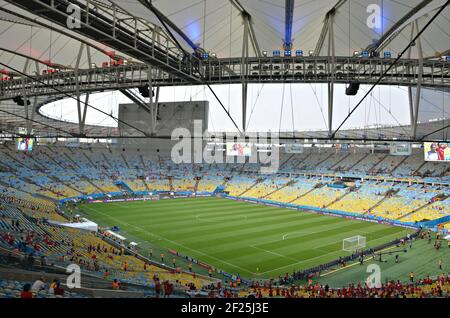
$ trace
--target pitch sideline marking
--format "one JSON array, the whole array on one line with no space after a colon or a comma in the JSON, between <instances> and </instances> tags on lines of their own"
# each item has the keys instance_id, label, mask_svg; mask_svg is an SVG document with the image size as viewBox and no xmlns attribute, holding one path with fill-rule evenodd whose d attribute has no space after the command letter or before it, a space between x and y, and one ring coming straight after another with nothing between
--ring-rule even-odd
<instances>
[{"instance_id":1,"label":"pitch sideline marking","mask_svg":"<svg viewBox=\"0 0 450 318\"><path fill-rule=\"evenodd\" d=\"M264 272L263 272L258 275L261 275L275 271L292 266L296 265L309 261L334 253L339 252L341 251L333 251L315 257L306 259L302 261L284 266L271 270Z\"/></svg>"},{"instance_id":2,"label":"pitch sideline marking","mask_svg":"<svg viewBox=\"0 0 450 318\"><path fill-rule=\"evenodd\" d=\"M342 270L347 269L360 263L358 261L347 266L339 268L321 275L318 277L323 277L334 273ZM381 252L389 250L394 248L397 246L393 246L391 247L390 247L380 251ZM365 259L366 262L374 258L373 256L368 257L370 258Z\"/></svg>"},{"instance_id":3,"label":"pitch sideline marking","mask_svg":"<svg viewBox=\"0 0 450 318\"><path fill-rule=\"evenodd\" d=\"M333 251L331 252L325 253L325 254L310 258L304 260L299 262L284 266L280 267L277 268L269 271L263 272L262 271L261 275L268 273L273 272L277 270L291 266L300 264L305 262L308 261L321 257L334 253L339 252L341 251Z\"/></svg>"},{"instance_id":4,"label":"pitch sideline marking","mask_svg":"<svg viewBox=\"0 0 450 318\"><path fill-rule=\"evenodd\" d=\"M299 262L284 266L268 271L260 273L260 275L261 275L275 271L281 269L291 266L300 264L304 262L319 258L333 253L340 252L338 251L333 251L316 257L310 258L307 259L303 261L299 261ZM376 239L371 241L374 241L380 239L380 238ZM392 248L388 248L386 250L390 249Z\"/></svg>"},{"instance_id":5,"label":"pitch sideline marking","mask_svg":"<svg viewBox=\"0 0 450 318\"><path fill-rule=\"evenodd\" d=\"M298 261L297 263L294 263L284 266L271 270L264 272L258 274L261 275L272 272L277 271L277 270L285 268L296 265L318 258L323 257L329 254L334 253L337 251L333 251L316 257L306 259L302 261Z\"/></svg>"}]
</instances>

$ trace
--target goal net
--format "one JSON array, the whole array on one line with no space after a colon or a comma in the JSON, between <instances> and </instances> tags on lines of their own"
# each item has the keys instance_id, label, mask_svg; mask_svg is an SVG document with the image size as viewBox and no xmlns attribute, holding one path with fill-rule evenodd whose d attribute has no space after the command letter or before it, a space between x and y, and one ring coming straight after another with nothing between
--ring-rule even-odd
<instances>
[{"instance_id":1,"label":"goal net","mask_svg":"<svg viewBox=\"0 0 450 318\"><path fill-rule=\"evenodd\" d=\"M358 235L359 236L355 236L347 238L343 240L343 248L341 248L345 251L352 252L364 249L366 245L366 237Z\"/></svg>"}]
</instances>

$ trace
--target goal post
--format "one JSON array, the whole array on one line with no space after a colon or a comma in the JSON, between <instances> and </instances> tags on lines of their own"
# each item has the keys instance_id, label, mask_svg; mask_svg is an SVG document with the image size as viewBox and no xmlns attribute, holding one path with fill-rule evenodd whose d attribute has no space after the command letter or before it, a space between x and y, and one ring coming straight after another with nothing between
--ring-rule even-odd
<instances>
[{"instance_id":1,"label":"goal post","mask_svg":"<svg viewBox=\"0 0 450 318\"><path fill-rule=\"evenodd\" d=\"M353 252L364 249L366 246L366 237L358 235L353 237L345 238L343 241L343 246L342 248L344 251Z\"/></svg>"}]
</instances>

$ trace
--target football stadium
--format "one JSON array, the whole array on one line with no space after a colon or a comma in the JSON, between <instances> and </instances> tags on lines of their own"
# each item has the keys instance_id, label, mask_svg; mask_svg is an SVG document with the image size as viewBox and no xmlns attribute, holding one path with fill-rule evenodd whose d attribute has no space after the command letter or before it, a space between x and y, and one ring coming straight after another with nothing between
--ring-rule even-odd
<instances>
[{"instance_id":1,"label":"football stadium","mask_svg":"<svg viewBox=\"0 0 450 318\"><path fill-rule=\"evenodd\" d=\"M0 0L0 298L168 298L179 299L237 298L272 299L305 298L450 298L450 0Z\"/></svg>"}]
</instances>

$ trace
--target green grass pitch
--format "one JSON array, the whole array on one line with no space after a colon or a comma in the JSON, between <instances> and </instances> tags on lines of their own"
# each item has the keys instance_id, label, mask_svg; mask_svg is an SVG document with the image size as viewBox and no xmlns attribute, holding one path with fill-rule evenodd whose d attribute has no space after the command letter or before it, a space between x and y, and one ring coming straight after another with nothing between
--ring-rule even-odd
<instances>
[{"instance_id":1,"label":"green grass pitch","mask_svg":"<svg viewBox=\"0 0 450 318\"><path fill-rule=\"evenodd\" d=\"M176 250L228 272L250 278L274 278L296 270L312 267L348 254L342 250L342 239L361 234L366 237L367 246L376 246L403 236L412 231L403 228L322 215L306 212L234 201L220 198L190 198L153 201L141 201L118 203L99 203L84 205L82 209L87 217L103 226L117 226L141 240Z\"/></svg>"},{"instance_id":2,"label":"green grass pitch","mask_svg":"<svg viewBox=\"0 0 450 318\"><path fill-rule=\"evenodd\" d=\"M380 267L381 282L385 282L391 280L399 280L403 282L409 282L409 272L414 272L416 279L423 278L428 276L432 277L450 273L450 249L445 240L442 242L442 246L438 251L433 246L436 236L432 234L433 240L429 244L427 239L419 238L413 242L411 249L409 244L401 248L395 247L390 248L385 252L391 252L382 256L382 260L380 263L379 258L367 260L362 267L357 261L344 268L341 268L336 271L325 273L319 280L320 283L329 285L335 287L341 287L346 285L350 282L364 282L370 273L367 272L367 266L374 263ZM399 255L399 263L395 263L395 255ZM442 269L438 268L439 260L442 260ZM406 252L401 251L406 249Z\"/></svg>"}]
</instances>

